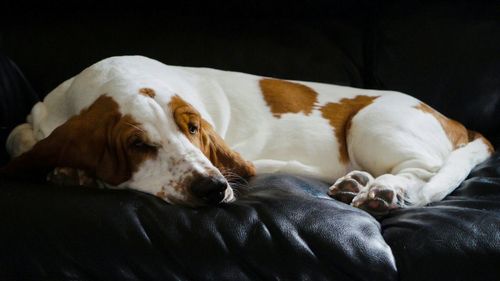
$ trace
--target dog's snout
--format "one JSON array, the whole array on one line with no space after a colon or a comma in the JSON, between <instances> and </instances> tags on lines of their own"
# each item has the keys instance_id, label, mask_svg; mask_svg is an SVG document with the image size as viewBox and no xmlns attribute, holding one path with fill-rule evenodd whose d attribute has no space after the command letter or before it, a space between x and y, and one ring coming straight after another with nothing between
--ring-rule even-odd
<instances>
[{"instance_id":1,"label":"dog's snout","mask_svg":"<svg viewBox=\"0 0 500 281\"><path fill-rule=\"evenodd\" d=\"M223 178L217 177L213 177L207 176L209 177L201 177L192 182L191 191L193 195L200 199L205 203L212 205L218 204L224 199L227 186L226 182Z\"/></svg>"}]
</instances>

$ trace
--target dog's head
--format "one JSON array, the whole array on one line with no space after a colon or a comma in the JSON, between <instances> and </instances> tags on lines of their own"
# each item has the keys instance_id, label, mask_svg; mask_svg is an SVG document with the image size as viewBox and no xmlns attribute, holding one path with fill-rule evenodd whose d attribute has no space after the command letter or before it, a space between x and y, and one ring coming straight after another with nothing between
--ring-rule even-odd
<instances>
[{"instance_id":1,"label":"dog's head","mask_svg":"<svg viewBox=\"0 0 500 281\"><path fill-rule=\"evenodd\" d=\"M169 102L163 105L152 98L152 94L118 97L102 95L87 108L58 127L47 137L40 141L29 151L15 158L2 171L9 174L46 173L56 167L67 167L84 170L88 174L109 186L121 188L130 188L153 194L175 204L198 206L230 201L234 198L233 191L224 175L229 174L245 178L255 175L254 166L230 148L193 106L177 95L172 96Z\"/></svg>"}]
</instances>

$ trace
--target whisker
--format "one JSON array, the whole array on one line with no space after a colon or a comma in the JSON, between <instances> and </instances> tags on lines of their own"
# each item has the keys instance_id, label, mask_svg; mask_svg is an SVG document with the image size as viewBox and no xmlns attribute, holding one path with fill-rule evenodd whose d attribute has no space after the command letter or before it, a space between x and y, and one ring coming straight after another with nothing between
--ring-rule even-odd
<instances>
[{"instance_id":1,"label":"whisker","mask_svg":"<svg viewBox=\"0 0 500 281\"><path fill-rule=\"evenodd\" d=\"M241 196L242 192L238 189L233 189L233 194L235 198L239 198Z\"/></svg>"},{"instance_id":2,"label":"whisker","mask_svg":"<svg viewBox=\"0 0 500 281\"><path fill-rule=\"evenodd\" d=\"M228 181L231 187L234 188L244 188L249 186L247 184L243 184L238 182L234 182Z\"/></svg>"},{"instance_id":3,"label":"whisker","mask_svg":"<svg viewBox=\"0 0 500 281\"><path fill-rule=\"evenodd\" d=\"M145 130L141 128L136 125L133 124L129 122L124 123L126 124L134 128L135 128L141 132L143 132L144 134Z\"/></svg>"},{"instance_id":4,"label":"whisker","mask_svg":"<svg viewBox=\"0 0 500 281\"><path fill-rule=\"evenodd\" d=\"M239 175L229 170L224 170L220 172L222 173L222 175L229 181L235 181L240 182L246 185L248 185L248 181Z\"/></svg>"}]
</instances>

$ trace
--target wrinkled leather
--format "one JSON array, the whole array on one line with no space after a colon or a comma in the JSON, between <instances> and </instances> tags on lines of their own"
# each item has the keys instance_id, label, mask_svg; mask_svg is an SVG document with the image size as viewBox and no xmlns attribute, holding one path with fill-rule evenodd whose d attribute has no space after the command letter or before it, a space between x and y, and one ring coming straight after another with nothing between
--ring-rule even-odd
<instances>
[{"instance_id":1,"label":"wrinkled leather","mask_svg":"<svg viewBox=\"0 0 500 281\"><path fill-rule=\"evenodd\" d=\"M392 213L381 222L384 238L391 247L395 257L399 275L402 280L499 280L500 274L500 153L496 153L493 157L480 165L470 174L468 179L456 190L444 200L422 208L399 210Z\"/></svg>"},{"instance_id":2,"label":"wrinkled leather","mask_svg":"<svg viewBox=\"0 0 500 281\"><path fill-rule=\"evenodd\" d=\"M50 279L115 280L285 280L293 279L333 280L396 280L397 275L391 251L381 235L379 222L366 213L326 197L327 184L299 177L270 175L257 177L245 188L240 188L243 193L235 203L197 209L184 208L170 205L153 196L134 191L119 191L61 187L39 184L3 181L0 200L0 213L9 215L0 216L0 225L6 226L0 232L0 241L4 241L0 253L0 279L41 276Z\"/></svg>"},{"instance_id":3,"label":"wrinkled leather","mask_svg":"<svg viewBox=\"0 0 500 281\"><path fill-rule=\"evenodd\" d=\"M328 185L322 182L299 177L280 175L264 175L251 180L247 187L237 189L240 195L236 202L215 207L192 209L170 205L153 196L136 191L124 191L52 186L48 184L1 180L0 213L0 225L6 226L0 232L0 279L20 279L137 280L303 280L470 280L495 280L500 274L500 240L498 236L500 221L500 152L477 168L461 187L443 201L427 207L394 211L379 222L363 211L333 200L324 195Z\"/></svg>"},{"instance_id":4,"label":"wrinkled leather","mask_svg":"<svg viewBox=\"0 0 500 281\"><path fill-rule=\"evenodd\" d=\"M253 179L246 187L238 187L239 201L215 207L192 209L170 205L153 196L139 192L63 187L29 181L0 179L0 280L499 280L500 272L500 152L477 167L460 187L444 200L422 208L397 210L377 220L362 211L325 197L327 185L322 182L291 176L265 175ZM492 1L386 1L318 1L313 5L292 5L290 14L281 5L248 3L207 5L198 13L191 7L183 11L191 15L188 19L174 5L167 11L152 11L146 4L136 3L144 15L131 11L116 13L117 5L93 14L79 6L70 12L29 10L21 17L7 13L8 24L2 28L0 45L3 51L19 65L41 97L63 81L99 59L113 55L143 54L173 65L205 66L291 79L318 81L367 88L399 90L418 97L449 116L486 135L498 147L500 143L499 50L499 5ZM10 60L0 56L1 137L6 138L6 129L22 121L37 98L19 70Z\"/></svg>"}]
</instances>

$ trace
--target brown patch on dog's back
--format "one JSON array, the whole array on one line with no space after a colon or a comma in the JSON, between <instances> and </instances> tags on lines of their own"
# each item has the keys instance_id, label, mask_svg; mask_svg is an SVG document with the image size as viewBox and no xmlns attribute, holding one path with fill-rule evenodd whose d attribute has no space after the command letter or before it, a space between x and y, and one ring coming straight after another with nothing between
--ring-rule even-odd
<instances>
[{"instance_id":1,"label":"brown patch on dog's back","mask_svg":"<svg viewBox=\"0 0 500 281\"><path fill-rule=\"evenodd\" d=\"M469 134L466 128L460 123L454 120L448 118L438 112L431 107L424 103L420 103L419 105L415 106L415 108L426 113L433 115L441 125L451 143L452 143L453 149L463 146L469 142Z\"/></svg>"},{"instance_id":2,"label":"brown patch on dog's back","mask_svg":"<svg viewBox=\"0 0 500 281\"><path fill-rule=\"evenodd\" d=\"M373 102L379 96L357 96L352 99L345 98L340 100L338 103L327 103L326 105L322 106L320 110L323 118L327 119L334 130L335 135L339 144L339 159L341 163L349 163L349 158L347 148L347 143L346 139L348 131L350 128L352 119L360 110Z\"/></svg>"},{"instance_id":3,"label":"brown patch on dog's back","mask_svg":"<svg viewBox=\"0 0 500 281\"><path fill-rule=\"evenodd\" d=\"M143 88L139 89L139 94L150 97L150 98L154 98L156 95L155 91L153 89L149 88Z\"/></svg>"},{"instance_id":4,"label":"brown patch on dog's back","mask_svg":"<svg viewBox=\"0 0 500 281\"><path fill-rule=\"evenodd\" d=\"M307 86L299 83L282 80L265 78L259 81L260 87L267 105L269 106L274 117L279 118L285 113L297 113L302 112L306 115L311 114L315 104L317 103L317 97L318 95L314 90Z\"/></svg>"}]
</instances>

